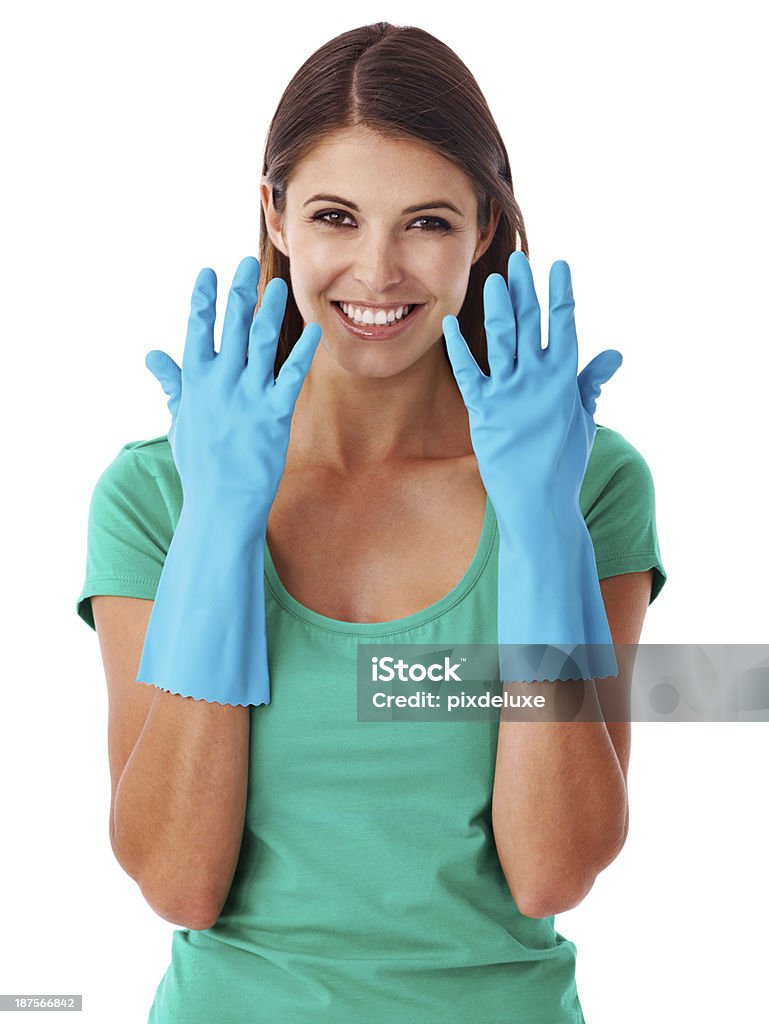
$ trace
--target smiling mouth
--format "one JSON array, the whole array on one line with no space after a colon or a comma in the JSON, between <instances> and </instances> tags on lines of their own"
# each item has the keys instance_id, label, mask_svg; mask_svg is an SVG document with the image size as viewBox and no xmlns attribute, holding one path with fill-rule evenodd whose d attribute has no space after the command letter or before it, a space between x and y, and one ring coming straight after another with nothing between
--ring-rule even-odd
<instances>
[{"instance_id":1,"label":"smiling mouth","mask_svg":"<svg viewBox=\"0 0 769 1024\"><path fill-rule=\"evenodd\" d=\"M402 304L385 307L374 307L339 301L333 302L352 323L368 326L382 326L399 322L407 318L419 304Z\"/></svg>"},{"instance_id":2,"label":"smiling mouth","mask_svg":"<svg viewBox=\"0 0 769 1024\"><path fill-rule=\"evenodd\" d=\"M424 307L424 304L396 304L384 307L359 306L353 303L336 300L331 303L340 322L350 333L358 337L369 339L385 339L397 336L411 325Z\"/></svg>"}]
</instances>

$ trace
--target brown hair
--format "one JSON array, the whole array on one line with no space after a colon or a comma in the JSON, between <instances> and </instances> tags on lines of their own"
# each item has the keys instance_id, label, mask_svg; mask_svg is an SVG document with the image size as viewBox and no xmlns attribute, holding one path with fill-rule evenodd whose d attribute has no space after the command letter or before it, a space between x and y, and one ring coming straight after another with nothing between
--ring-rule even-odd
<instances>
[{"instance_id":1,"label":"brown hair","mask_svg":"<svg viewBox=\"0 0 769 1024\"><path fill-rule=\"evenodd\" d=\"M495 199L501 212L492 243L471 268L466 296L458 317L460 328L481 369L488 374L482 298L484 281L492 271L506 276L507 257L518 247L528 256L528 245L522 215L515 199L508 156L500 134L483 95L472 73L448 46L424 30L381 22L344 32L318 49L298 70L283 93L269 128L265 146L263 174L272 188L276 212L284 210L287 184L300 161L324 136L341 129L363 125L385 135L421 141L465 171L476 189L481 230L489 224L491 198ZM268 281L279 276L289 284L289 296L275 360L276 376L304 326L290 286L289 260L270 241L262 208L261 212L259 300Z\"/></svg>"}]
</instances>

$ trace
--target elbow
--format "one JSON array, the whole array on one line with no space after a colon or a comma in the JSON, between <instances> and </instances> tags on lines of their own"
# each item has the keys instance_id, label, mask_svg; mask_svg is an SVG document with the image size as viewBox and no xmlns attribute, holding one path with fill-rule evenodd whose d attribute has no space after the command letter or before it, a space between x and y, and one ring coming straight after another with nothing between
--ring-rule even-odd
<instances>
[{"instance_id":1,"label":"elbow","mask_svg":"<svg viewBox=\"0 0 769 1024\"><path fill-rule=\"evenodd\" d=\"M557 890L527 889L512 895L519 911L524 916L536 919L542 919L554 916L572 909L581 903L592 887L594 878L589 883L569 888L564 887Z\"/></svg>"},{"instance_id":2,"label":"elbow","mask_svg":"<svg viewBox=\"0 0 769 1024\"><path fill-rule=\"evenodd\" d=\"M205 907L201 909L185 905L166 907L151 904L154 911L165 920L179 927L194 931L202 931L213 927L219 916L218 912L212 912Z\"/></svg>"},{"instance_id":3,"label":"elbow","mask_svg":"<svg viewBox=\"0 0 769 1024\"><path fill-rule=\"evenodd\" d=\"M535 878L524 880L519 877L511 877L511 873L501 864L508 887L516 907L523 916L536 919L544 919L574 908L583 900L592 887L594 877L582 876L570 879L561 866L561 870L547 870L544 866Z\"/></svg>"},{"instance_id":4,"label":"elbow","mask_svg":"<svg viewBox=\"0 0 769 1024\"><path fill-rule=\"evenodd\" d=\"M539 919L546 918L573 908L580 903L592 886L592 878L589 884L584 876L579 879L579 884L569 881L569 876L564 870L562 865L547 866L539 862L537 874L533 877L523 878L519 871L512 871L508 859L499 855L499 861L515 906L523 916ZM570 868L573 873L573 864Z\"/></svg>"},{"instance_id":5,"label":"elbow","mask_svg":"<svg viewBox=\"0 0 769 1024\"><path fill-rule=\"evenodd\" d=\"M187 893L175 893L165 889L160 892L138 878L137 883L146 902L158 916L172 924L191 930L206 930L215 924L220 914L221 908L209 899L194 899Z\"/></svg>"},{"instance_id":6,"label":"elbow","mask_svg":"<svg viewBox=\"0 0 769 1024\"><path fill-rule=\"evenodd\" d=\"M575 908L583 901L592 888L598 875L617 857L625 843L626 829L621 839L607 847L582 872L575 875L572 866L556 865L551 870L541 872L537 883L511 885L508 878L508 884L515 903L520 913L527 917L539 919L551 917ZM549 886L540 884L544 878L559 879L558 884Z\"/></svg>"},{"instance_id":7,"label":"elbow","mask_svg":"<svg viewBox=\"0 0 769 1024\"><path fill-rule=\"evenodd\" d=\"M153 869L148 865L135 878L145 900L158 916L171 923L192 930L205 930L213 926L219 918L224 901L218 898L208 886L203 884L200 878L179 878L174 864L161 864Z\"/></svg>"},{"instance_id":8,"label":"elbow","mask_svg":"<svg viewBox=\"0 0 769 1024\"><path fill-rule=\"evenodd\" d=\"M172 924L192 930L204 930L213 926L221 913L222 901L209 896L197 898L190 895L192 887L188 886L182 891L177 891L177 887L171 884L168 870L152 872L147 870L147 866L139 863L136 858L132 859L118 842L115 830L111 823L110 838L113 852L122 869L136 882L146 902L157 915Z\"/></svg>"}]
</instances>

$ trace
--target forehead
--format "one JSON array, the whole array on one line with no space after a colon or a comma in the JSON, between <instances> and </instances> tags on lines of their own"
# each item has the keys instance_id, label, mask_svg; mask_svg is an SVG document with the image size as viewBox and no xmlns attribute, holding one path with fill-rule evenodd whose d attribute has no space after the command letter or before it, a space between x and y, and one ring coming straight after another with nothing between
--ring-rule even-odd
<instances>
[{"instance_id":1,"label":"forehead","mask_svg":"<svg viewBox=\"0 0 769 1024\"><path fill-rule=\"evenodd\" d=\"M379 203L392 203L402 207L442 196L468 208L476 199L470 178L452 162L420 141L384 136L368 128L358 127L340 131L326 137L305 154L292 175L287 191L294 194L298 201L314 193L333 193L358 203L375 200Z\"/></svg>"}]
</instances>

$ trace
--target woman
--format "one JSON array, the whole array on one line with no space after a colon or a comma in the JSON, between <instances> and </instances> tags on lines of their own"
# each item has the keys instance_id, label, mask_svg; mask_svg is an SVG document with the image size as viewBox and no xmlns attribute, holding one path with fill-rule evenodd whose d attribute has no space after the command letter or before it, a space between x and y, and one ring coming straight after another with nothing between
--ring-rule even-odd
<instances>
[{"instance_id":1,"label":"woman","mask_svg":"<svg viewBox=\"0 0 769 1024\"><path fill-rule=\"evenodd\" d=\"M175 924L171 960L149 1015L153 1022L466 1022L583 1021L575 980L575 946L554 930L553 914L577 904L620 849L627 831L628 723L449 721L385 725L357 720L357 651L362 643L497 644L503 614L536 605L540 588L497 590L506 530L492 501L481 420L469 397L476 384L459 348L462 336L483 372L490 373L493 299L533 335L531 289L525 299L527 241L502 141L474 78L452 51L424 31L382 23L345 33L315 52L289 83L270 127L263 167L261 261L243 260L230 293L219 356L212 358L215 279L209 270L197 278L182 378L170 357L154 352L147 362L167 390L174 419L169 436L127 444L99 479L90 508L88 572L77 610L99 635L109 690L110 830L115 855L157 913ZM655 533L653 484L644 460L619 434L599 426L579 494L600 608L616 645L638 642L646 608L665 582ZM227 369L234 374L199 416L212 368ZM540 510L533 495L518 488L510 502ZM510 253L510 300L497 290ZM252 392L236 390L252 370Z\"/></svg>"}]
</instances>

